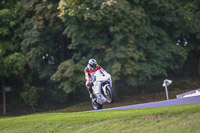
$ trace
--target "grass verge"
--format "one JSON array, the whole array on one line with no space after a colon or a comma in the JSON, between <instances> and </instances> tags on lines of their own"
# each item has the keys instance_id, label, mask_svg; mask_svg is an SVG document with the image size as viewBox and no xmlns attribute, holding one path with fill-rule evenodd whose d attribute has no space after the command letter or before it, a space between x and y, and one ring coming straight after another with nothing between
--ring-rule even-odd
<instances>
[{"instance_id":1,"label":"grass verge","mask_svg":"<svg viewBox=\"0 0 200 133\"><path fill-rule=\"evenodd\" d=\"M137 133L150 132L174 132L178 133L187 132L200 132L200 104L194 104L190 105L184 105L165 107L157 108L153 108L139 109L107 111L87 113L83 112L69 113L50 113L36 114L24 116L14 117L0 117L0 132L7 133L18 133L37 132L47 133L47 132L51 133L64 132L64 133L69 132L108 132L139 132Z\"/></svg>"}]
</instances>

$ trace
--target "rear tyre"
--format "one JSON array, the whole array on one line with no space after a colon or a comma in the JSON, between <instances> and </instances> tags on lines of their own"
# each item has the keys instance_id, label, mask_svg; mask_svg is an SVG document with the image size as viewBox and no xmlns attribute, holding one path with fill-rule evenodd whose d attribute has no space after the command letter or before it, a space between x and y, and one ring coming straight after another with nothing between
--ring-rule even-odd
<instances>
[{"instance_id":1,"label":"rear tyre","mask_svg":"<svg viewBox=\"0 0 200 133\"><path fill-rule=\"evenodd\" d=\"M107 86L106 89L106 94L107 92L106 98L108 103L113 103L114 101L114 94L113 90L111 86Z\"/></svg>"},{"instance_id":2,"label":"rear tyre","mask_svg":"<svg viewBox=\"0 0 200 133\"><path fill-rule=\"evenodd\" d=\"M102 109L103 105L98 103L97 102L96 98L93 98L92 101L92 105L95 110Z\"/></svg>"}]
</instances>

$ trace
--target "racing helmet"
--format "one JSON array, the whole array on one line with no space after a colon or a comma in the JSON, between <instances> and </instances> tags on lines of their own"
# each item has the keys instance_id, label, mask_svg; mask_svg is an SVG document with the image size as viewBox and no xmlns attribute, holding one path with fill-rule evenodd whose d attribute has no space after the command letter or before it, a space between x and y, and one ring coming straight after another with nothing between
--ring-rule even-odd
<instances>
[{"instance_id":1,"label":"racing helmet","mask_svg":"<svg viewBox=\"0 0 200 133\"><path fill-rule=\"evenodd\" d=\"M97 61L94 59L90 59L88 62L89 67L94 70L95 68L96 70L97 65Z\"/></svg>"}]
</instances>

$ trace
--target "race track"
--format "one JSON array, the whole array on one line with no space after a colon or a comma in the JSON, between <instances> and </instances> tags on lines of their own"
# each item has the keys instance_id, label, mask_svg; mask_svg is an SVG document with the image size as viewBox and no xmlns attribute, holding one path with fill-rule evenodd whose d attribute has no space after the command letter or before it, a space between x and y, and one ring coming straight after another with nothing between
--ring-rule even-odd
<instances>
[{"instance_id":1,"label":"race track","mask_svg":"<svg viewBox=\"0 0 200 133\"><path fill-rule=\"evenodd\" d=\"M200 102L200 96L194 96L192 97L182 98L167 100L154 102L148 103L139 104L133 105L125 106L110 108L103 109L97 110L83 111L86 112L94 112L98 111L113 110L126 109L130 109L145 108L161 107L168 106L178 105L185 104L199 104Z\"/></svg>"}]
</instances>

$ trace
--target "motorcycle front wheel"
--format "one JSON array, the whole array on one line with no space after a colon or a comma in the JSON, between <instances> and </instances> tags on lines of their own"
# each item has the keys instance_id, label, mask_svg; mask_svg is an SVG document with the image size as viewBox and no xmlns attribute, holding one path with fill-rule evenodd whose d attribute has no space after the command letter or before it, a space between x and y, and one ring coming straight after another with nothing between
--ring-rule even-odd
<instances>
[{"instance_id":1,"label":"motorcycle front wheel","mask_svg":"<svg viewBox=\"0 0 200 133\"><path fill-rule=\"evenodd\" d=\"M98 103L97 102L96 98L94 99L92 99L92 105L95 110L102 109L103 105Z\"/></svg>"},{"instance_id":2,"label":"motorcycle front wheel","mask_svg":"<svg viewBox=\"0 0 200 133\"><path fill-rule=\"evenodd\" d=\"M113 90L111 86L107 86L106 89L106 94L107 92L106 98L108 103L113 103L114 101L114 94Z\"/></svg>"}]
</instances>

